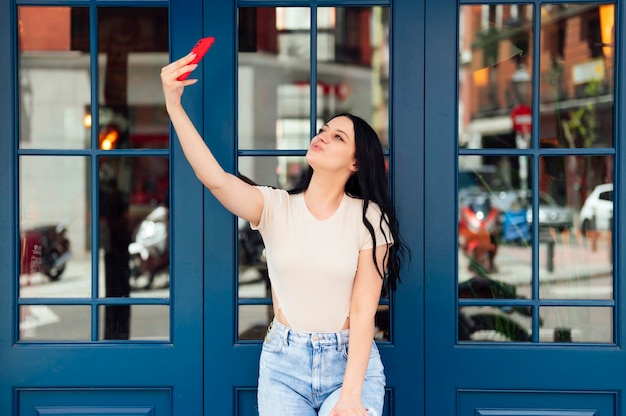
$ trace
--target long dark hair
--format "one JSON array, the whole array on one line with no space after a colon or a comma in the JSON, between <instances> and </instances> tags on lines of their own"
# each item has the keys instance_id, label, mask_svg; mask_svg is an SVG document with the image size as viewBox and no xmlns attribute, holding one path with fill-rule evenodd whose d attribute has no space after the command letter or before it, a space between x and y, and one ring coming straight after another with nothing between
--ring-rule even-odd
<instances>
[{"instance_id":1,"label":"long dark hair","mask_svg":"<svg viewBox=\"0 0 626 416\"><path fill-rule=\"evenodd\" d=\"M387 268L385 272L377 268L380 277L384 279L388 290L395 291L397 282L401 282L400 277L400 270L405 258L409 254L408 249L400 236L398 223L393 205L389 195L388 178L383 151L379 138L374 130L366 121L359 117L348 113L341 113L332 118L347 117L353 122L355 138L356 159L358 169L348 180L345 186L346 194L363 200L362 220L373 240L374 246L372 258L377 266L376 249L377 244L374 229L366 215L370 201L376 203L381 211L379 226L384 231L387 227L382 227L383 221L387 225L391 236L384 235L387 243L393 242L387 251L383 260L387 260ZM309 166L308 172L301 182L288 192L292 195L304 192L309 186L314 170Z\"/></svg>"}]
</instances>

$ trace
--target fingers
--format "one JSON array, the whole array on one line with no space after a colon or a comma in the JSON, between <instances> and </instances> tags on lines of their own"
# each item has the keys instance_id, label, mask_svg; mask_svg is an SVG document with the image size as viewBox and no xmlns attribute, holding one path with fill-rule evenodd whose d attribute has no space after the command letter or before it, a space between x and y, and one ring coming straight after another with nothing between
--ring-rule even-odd
<instances>
[{"instance_id":1,"label":"fingers","mask_svg":"<svg viewBox=\"0 0 626 416\"><path fill-rule=\"evenodd\" d=\"M191 72L197 68L199 64L191 64L196 53L191 53L171 63L161 69L161 78L164 83L172 84L173 82L177 82L176 87L190 85L198 81L196 80L190 80L178 81L177 78L183 74Z\"/></svg>"}]
</instances>

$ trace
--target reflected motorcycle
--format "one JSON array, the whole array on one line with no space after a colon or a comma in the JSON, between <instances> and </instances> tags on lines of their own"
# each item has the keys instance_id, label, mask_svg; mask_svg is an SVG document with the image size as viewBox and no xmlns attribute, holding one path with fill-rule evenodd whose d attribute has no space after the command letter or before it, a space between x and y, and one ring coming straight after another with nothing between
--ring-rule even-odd
<instances>
[{"instance_id":1,"label":"reflected motorcycle","mask_svg":"<svg viewBox=\"0 0 626 416\"><path fill-rule=\"evenodd\" d=\"M460 209L459 224L458 223L459 244L465 255L473 262L477 263L488 272L495 272L495 258L497 251L497 240L499 232L499 210L492 205L488 194L478 194L467 197Z\"/></svg>"},{"instance_id":2,"label":"reflected motorcycle","mask_svg":"<svg viewBox=\"0 0 626 416\"><path fill-rule=\"evenodd\" d=\"M160 274L169 272L169 211L167 207L162 206L158 206L145 217L139 224L135 232L134 241L128 245L130 274L130 286L132 290L143 290L153 288L155 277Z\"/></svg>"},{"instance_id":3,"label":"reflected motorcycle","mask_svg":"<svg viewBox=\"0 0 626 416\"><path fill-rule=\"evenodd\" d=\"M524 316L528 320L532 315L531 308L526 306L479 308L472 311L472 307L460 307L458 314L458 335L460 341L507 341L528 342L532 340L530 332L521 323ZM464 282L458 284L458 299L522 299L517 295L515 286L496 280L484 275L477 275Z\"/></svg>"},{"instance_id":4,"label":"reflected motorcycle","mask_svg":"<svg viewBox=\"0 0 626 416\"><path fill-rule=\"evenodd\" d=\"M63 221L56 224L50 224L42 225L26 231L22 232L22 273L29 274L36 272L42 273L48 277L50 281L58 281L65 270L68 261L71 257L70 246L70 242L66 234L68 225L67 221Z\"/></svg>"}]
</instances>

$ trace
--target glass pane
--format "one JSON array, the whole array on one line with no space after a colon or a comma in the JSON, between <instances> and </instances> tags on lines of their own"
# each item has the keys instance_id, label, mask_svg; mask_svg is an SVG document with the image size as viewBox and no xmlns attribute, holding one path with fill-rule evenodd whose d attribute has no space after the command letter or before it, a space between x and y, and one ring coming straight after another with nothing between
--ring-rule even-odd
<instances>
[{"instance_id":1,"label":"glass pane","mask_svg":"<svg viewBox=\"0 0 626 416\"><path fill-rule=\"evenodd\" d=\"M389 7L372 7L330 7L318 8L317 57L318 82L317 91L317 118L325 121L342 112L350 112L367 120L378 133L385 149L389 145L389 77L390 71L389 48Z\"/></svg>"},{"instance_id":2,"label":"glass pane","mask_svg":"<svg viewBox=\"0 0 626 416\"><path fill-rule=\"evenodd\" d=\"M613 299L612 277L613 233L613 186L612 182L613 158L609 156L565 156L563 157L541 157L541 189L539 205L540 251L540 297L545 298L574 299Z\"/></svg>"},{"instance_id":3,"label":"glass pane","mask_svg":"<svg viewBox=\"0 0 626 416\"><path fill-rule=\"evenodd\" d=\"M151 297L169 297L169 266L170 262L169 239L169 158L145 156L143 157L100 157L99 162L99 204L100 266L103 271L100 275L99 295L103 297L130 297L132 289L136 293L148 290Z\"/></svg>"},{"instance_id":4,"label":"glass pane","mask_svg":"<svg viewBox=\"0 0 626 416\"><path fill-rule=\"evenodd\" d=\"M167 149L169 145L169 123L165 109L160 78L160 69L168 63L168 17L167 8L113 8L103 7L98 9L99 85L99 105L98 148L105 150L124 148L158 148Z\"/></svg>"},{"instance_id":5,"label":"glass pane","mask_svg":"<svg viewBox=\"0 0 626 416\"><path fill-rule=\"evenodd\" d=\"M273 319L273 310L271 305L239 305L239 340L263 340L266 334L269 325ZM378 341L390 341L390 323L389 306L380 305L375 318L376 329L375 338Z\"/></svg>"},{"instance_id":6,"label":"glass pane","mask_svg":"<svg viewBox=\"0 0 626 416\"><path fill-rule=\"evenodd\" d=\"M263 340L267 332L269 325L273 319L273 310L271 305L240 305L238 316L239 318L238 331L239 340Z\"/></svg>"},{"instance_id":7,"label":"glass pane","mask_svg":"<svg viewBox=\"0 0 626 416\"><path fill-rule=\"evenodd\" d=\"M483 342L530 342L532 339L532 315L530 308L507 306L503 307L473 306L465 306L459 308L458 315L458 335L459 341Z\"/></svg>"},{"instance_id":8,"label":"glass pane","mask_svg":"<svg viewBox=\"0 0 626 416\"><path fill-rule=\"evenodd\" d=\"M613 125L614 97L614 63L615 55L614 32L614 4L578 4L555 4L542 6L540 67L541 73L540 95L541 107L540 134L542 147L583 148L612 147L614 143Z\"/></svg>"},{"instance_id":9,"label":"glass pane","mask_svg":"<svg viewBox=\"0 0 626 416\"><path fill-rule=\"evenodd\" d=\"M541 307L540 313L543 324L541 331L541 341L548 342L603 343L610 343L614 342L613 333L613 308L607 307Z\"/></svg>"},{"instance_id":10,"label":"glass pane","mask_svg":"<svg viewBox=\"0 0 626 416\"><path fill-rule=\"evenodd\" d=\"M277 187L283 189L291 189L301 181L308 171L308 166L304 156L269 156L267 157L240 157L238 164L239 173L256 184L260 185Z\"/></svg>"},{"instance_id":11,"label":"glass pane","mask_svg":"<svg viewBox=\"0 0 626 416\"><path fill-rule=\"evenodd\" d=\"M521 177L521 169L531 163L528 157L493 156L459 156L458 188L459 213L458 228L459 252L459 281L463 282L473 278L488 276L500 282L517 286L523 286L527 289L530 283L532 270L531 229L527 217L529 206L529 190L522 183L526 180Z\"/></svg>"},{"instance_id":12,"label":"glass pane","mask_svg":"<svg viewBox=\"0 0 626 416\"><path fill-rule=\"evenodd\" d=\"M91 101L90 89L89 30L89 8L21 6L18 8L19 30L19 77L20 81L19 102L20 125L19 140L19 148L80 149L89 147L89 132L86 128L85 109L88 109ZM88 40L83 42L83 37Z\"/></svg>"},{"instance_id":13,"label":"glass pane","mask_svg":"<svg viewBox=\"0 0 626 416\"><path fill-rule=\"evenodd\" d=\"M460 7L459 114L460 121L459 146L465 148L527 148L531 146L532 61L533 39L532 25L533 5L493 5L465 5Z\"/></svg>"},{"instance_id":14,"label":"glass pane","mask_svg":"<svg viewBox=\"0 0 626 416\"><path fill-rule=\"evenodd\" d=\"M99 340L117 340L121 339L139 341L139 340L162 341L170 341L170 318L169 314L170 308L166 305L126 305L122 306L99 306L99 313L100 317L99 334Z\"/></svg>"},{"instance_id":15,"label":"glass pane","mask_svg":"<svg viewBox=\"0 0 626 416\"><path fill-rule=\"evenodd\" d=\"M239 218L238 241L238 292L240 298L267 298L271 297L271 289L269 280L267 264L265 258L264 252L265 248L261 235L258 231L252 230L249 223Z\"/></svg>"},{"instance_id":16,"label":"glass pane","mask_svg":"<svg viewBox=\"0 0 626 416\"><path fill-rule=\"evenodd\" d=\"M375 316L375 333L374 338L378 341L390 341L390 332L391 326L390 311L390 307L387 305L379 305L378 309Z\"/></svg>"},{"instance_id":17,"label":"glass pane","mask_svg":"<svg viewBox=\"0 0 626 416\"><path fill-rule=\"evenodd\" d=\"M19 338L23 341L89 341L91 338L91 306L25 305L24 305L19 307L19 329L20 333Z\"/></svg>"},{"instance_id":18,"label":"glass pane","mask_svg":"<svg viewBox=\"0 0 626 416\"><path fill-rule=\"evenodd\" d=\"M238 141L240 149L307 149L310 136L310 8L261 7L263 8L239 8L238 93Z\"/></svg>"},{"instance_id":19,"label":"glass pane","mask_svg":"<svg viewBox=\"0 0 626 416\"><path fill-rule=\"evenodd\" d=\"M88 158L76 156L23 156L19 158L20 210L20 235L21 271L19 280L20 297L91 297L91 248L90 163Z\"/></svg>"}]
</instances>

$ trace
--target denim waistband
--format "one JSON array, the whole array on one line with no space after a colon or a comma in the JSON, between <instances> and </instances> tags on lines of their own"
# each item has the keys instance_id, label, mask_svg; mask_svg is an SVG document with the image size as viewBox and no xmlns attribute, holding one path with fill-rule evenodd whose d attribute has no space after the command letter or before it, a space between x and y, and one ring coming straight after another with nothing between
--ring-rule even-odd
<instances>
[{"instance_id":1,"label":"denim waistband","mask_svg":"<svg viewBox=\"0 0 626 416\"><path fill-rule=\"evenodd\" d=\"M347 346L349 339L349 329L342 330L337 332L305 332L295 330L284 325L274 318L267 332L273 331L287 344L293 343L296 344L310 346L336 346L339 348Z\"/></svg>"}]
</instances>

